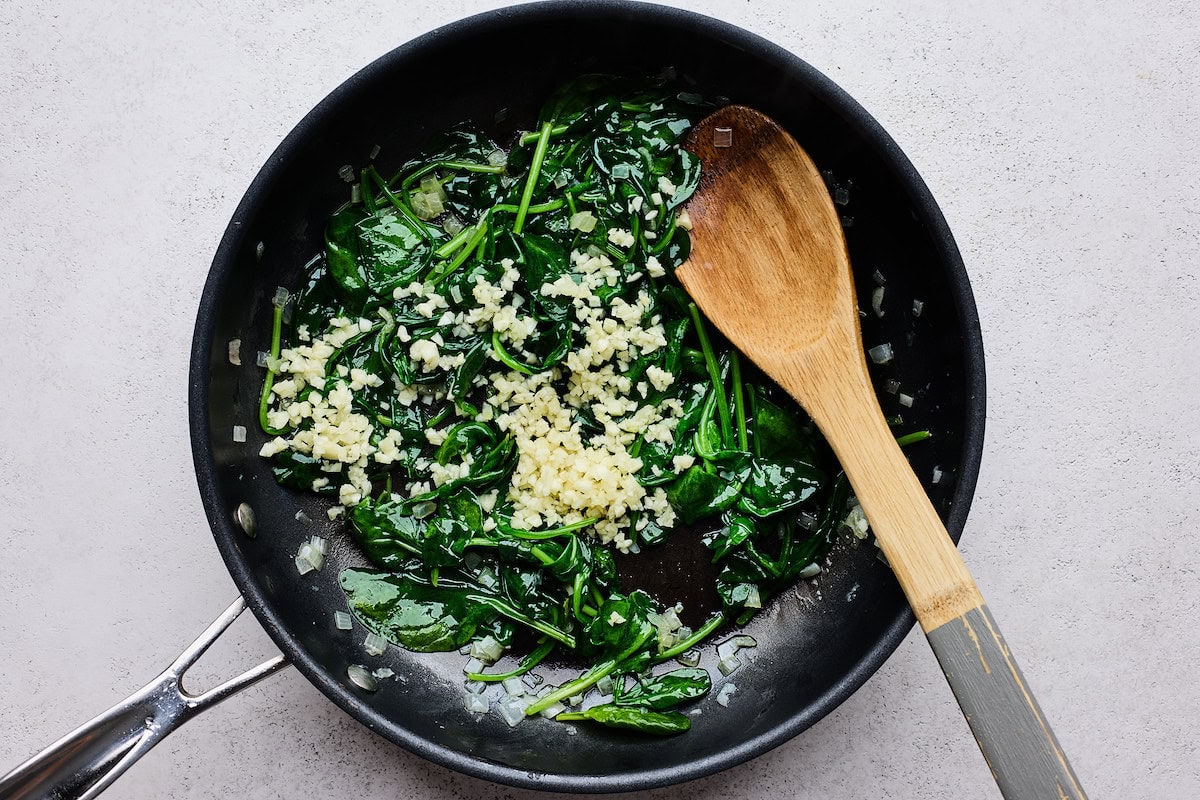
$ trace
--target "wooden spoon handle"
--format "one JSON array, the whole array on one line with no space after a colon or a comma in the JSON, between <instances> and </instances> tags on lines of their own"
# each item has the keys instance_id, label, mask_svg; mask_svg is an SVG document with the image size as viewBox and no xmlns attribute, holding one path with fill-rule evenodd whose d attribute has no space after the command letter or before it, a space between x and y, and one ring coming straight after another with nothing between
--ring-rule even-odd
<instances>
[{"instance_id":1,"label":"wooden spoon handle","mask_svg":"<svg viewBox=\"0 0 1200 800\"><path fill-rule=\"evenodd\" d=\"M1085 796L1063 752L999 632L970 573L888 427L863 366L823 362L819 351L777 376L782 385L820 389L805 392L807 408L837 454L880 545L921 624L1006 800L1085 800Z\"/></svg>"},{"instance_id":2,"label":"wooden spoon handle","mask_svg":"<svg viewBox=\"0 0 1200 800\"><path fill-rule=\"evenodd\" d=\"M985 603L926 633L927 637L1000 789L1005 800L1086 800L1086 796Z\"/></svg>"}]
</instances>

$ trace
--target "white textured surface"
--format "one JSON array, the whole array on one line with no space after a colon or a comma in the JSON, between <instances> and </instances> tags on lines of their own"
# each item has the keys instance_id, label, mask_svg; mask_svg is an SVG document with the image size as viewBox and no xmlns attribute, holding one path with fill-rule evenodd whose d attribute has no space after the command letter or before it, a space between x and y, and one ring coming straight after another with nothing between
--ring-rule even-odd
<instances>
[{"instance_id":1,"label":"white textured surface","mask_svg":"<svg viewBox=\"0 0 1200 800\"><path fill-rule=\"evenodd\" d=\"M1200 11L1183 2L1077 4L820 1L803 3L709 0L689 5L761 33L812 62L856 97L900 143L929 183L956 235L974 282L988 359L988 437L983 469L963 549L1086 787L1094 798L1200 797L1198 626L1200 391L1200 233ZM353 71L413 35L494 3L255 2L243 5L5 0L0 6L0 422L0 765L4 770L153 676L236 595L206 528L196 492L186 431L186 364L194 311L212 251L242 192L275 144L307 110ZM526 797L434 767L369 734L290 670L190 723L142 761L105 796L115 798ZM916 633L861 691L808 733L751 763L692 785L645 794L657 798L906 798L999 797L929 651ZM207 661L210 676L229 674L271 652L265 636L248 620Z\"/></svg>"}]
</instances>

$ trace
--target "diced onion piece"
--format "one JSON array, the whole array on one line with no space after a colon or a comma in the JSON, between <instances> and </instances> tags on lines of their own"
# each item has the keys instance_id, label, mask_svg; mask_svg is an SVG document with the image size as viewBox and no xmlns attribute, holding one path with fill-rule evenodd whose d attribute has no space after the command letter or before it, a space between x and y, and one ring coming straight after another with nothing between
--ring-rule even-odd
<instances>
[{"instance_id":1,"label":"diced onion piece","mask_svg":"<svg viewBox=\"0 0 1200 800\"><path fill-rule=\"evenodd\" d=\"M816 516L810 512L804 511L799 514L798 522L802 527L810 531L815 529L818 524L818 520Z\"/></svg>"},{"instance_id":2,"label":"diced onion piece","mask_svg":"<svg viewBox=\"0 0 1200 800\"><path fill-rule=\"evenodd\" d=\"M378 689L378 683L376 679L366 667L358 664L353 664L347 667L347 675L354 684L366 691L373 692Z\"/></svg>"},{"instance_id":3,"label":"diced onion piece","mask_svg":"<svg viewBox=\"0 0 1200 800\"><path fill-rule=\"evenodd\" d=\"M475 714L483 714L488 712L490 705L489 700L481 694L467 692L463 697L464 706L468 712Z\"/></svg>"},{"instance_id":4,"label":"diced onion piece","mask_svg":"<svg viewBox=\"0 0 1200 800\"><path fill-rule=\"evenodd\" d=\"M551 719L555 718L559 714L566 710L566 706L559 702L555 702L555 703L542 710L540 714L543 718Z\"/></svg>"},{"instance_id":5,"label":"diced onion piece","mask_svg":"<svg viewBox=\"0 0 1200 800\"><path fill-rule=\"evenodd\" d=\"M683 626L674 607L666 609L663 614L662 617L668 627L672 631L676 631Z\"/></svg>"},{"instance_id":6,"label":"diced onion piece","mask_svg":"<svg viewBox=\"0 0 1200 800\"><path fill-rule=\"evenodd\" d=\"M901 405L907 407L913 407L914 398L910 395L903 393L898 394L898 400Z\"/></svg>"},{"instance_id":7,"label":"diced onion piece","mask_svg":"<svg viewBox=\"0 0 1200 800\"><path fill-rule=\"evenodd\" d=\"M943 476L943 472L939 466L934 466L932 473L932 483L936 484L940 483Z\"/></svg>"},{"instance_id":8,"label":"diced onion piece","mask_svg":"<svg viewBox=\"0 0 1200 800\"><path fill-rule=\"evenodd\" d=\"M924 306L924 301L918 299L914 299L912 307L912 313L914 317L919 317L922 315Z\"/></svg>"},{"instance_id":9,"label":"diced onion piece","mask_svg":"<svg viewBox=\"0 0 1200 800\"><path fill-rule=\"evenodd\" d=\"M522 680L527 687L531 690L535 689L539 685L545 680L541 675L534 673L528 673L522 677Z\"/></svg>"},{"instance_id":10,"label":"diced onion piece","mask_svg":"<svg viewBox=\"0 0 1200 800\"><path fill-rule=\"evenodd\" d=\"M304 543L300 548L295 558L296 564L301 575L307 574L309 571L318 570L322 568L324 561L324 554L315 550L310 543ZM302 564L307 564L307 570Z\"/></svg>"},{"instance_id":11,"label":"diced onion piece","mask_svg":"<svg viewBox=\"0 0 1200 800\"><path fill-rule=\"evenodd\" d=\"M495 588L498 584L498 579L494 571L489 567L484 567L479 573L477 577L477 582L483 587L488 589Z\"/></svg>"},{"instance_id":12,"label":"diced onion piece","mask_svg":"<svg viewBox=\"0 0 1200 800\"><path fill-rule=\"evenodd\" d=\"M473 658L477 659L485 664L491 664L496 662L503 654L504 648L493 636L487 635L482 639L472 643L468 654Z\"/></svg>"},{"instance_id":13,"label":"diced onion piece","mask_svg":"<svg viewBox=\"0 0 1200 800\"><path fill-rule=\"evenodd\" d=\"M258 351L256 355L256 366L261 367L266 367L270 354L264 351Z\"/></svg>"},{"instance_id":14,"label":"diced onion piece","mask_svg":"<svg viewBox=\"0 0 1200 800\"><path fill-rule=\"evenodd\" d=\"M369 154L369 159L373 160L377 158L381 151L381 147L379 144L375 144L372 148Z\"/></svg>"},{"instance_id":15,"label":"diced onion piece","mask_svg":"<svg viewBox=\"0 0 1200 800\"><path fill-rule=\"evenodd\" d=\"M285 306L290 298L290 293L285 287L277 287L274 295L272 299L272 305L276 307L281 307Z\"/></svg>"},{"instance_id":16,"label":"diced onion piece","mask_svg":"<svg viewBox=\"0 0 1200 800\"><path fill-rule=\"evenodd\" d=\"M355 178L356 174L352 165L348 164L343 164L338 170L338 176L344 181L348 183L352 182Z\"/></svg>"},{"instance_id":17,"label":"diced onion piece","mask_svg":"<svg viewBox=\"0 0 1200 800\"><path fill-rule=\"evenodd\" d=\"M839 186L834 191L833 199L836 205L844 206L848 204L849 200L849 193L847 189Z\"/></svg>"},{"instance_id":18,"label":"diced onion piece","mask_svg":"<svg viewBox=\"0 0 1200 800\"><path fill-rule=\"evenodd\" d=\"M318 553L323 556L327 554L327 541L322 537L314 535L310 540L309 544L312 548L314 552Z\"/></svg>"},{"instance_id":19,"label":"diced onion piece","mask_svg":"<svg viewBox=\"0 0 1200 800\"><path fill-rule=\"evenodd\" d=\"M420 183L420 190L429 196L437 198L439 201L444 201L447 197L441 182L435 175L431 174L423 177Z\"/></svg>"},{"instance_id":20,"label":"diced onion piece","mask_svg":"<svg viewBox=\"0 0 1200 800\"><path fill-rule=\"evenodd\" d=\"M362 187L358 182L351 185L351 203L356 204L361 202L362 196Z\"/></svg>"},{"instance_id":21,"label":"diced onion piece","mask_svg":"<svg viewBox=\"0 0 1200 800\"><path fill-rule=\"evenodd\" d=\"M676 661L682 665L688 667L695 667L700 663L701 655L699 649L691 649L677 656Z\"/></svg>"},{"instance_id":22,"label":"diced onion piece","mask_svg":"<svg viewBox=\"0 0 1200 800\"><path fill-rule=\"evenodd\" d=\"M239 366L242 364L240 355L241 339L239 338L229 340L228 345L228 359L231 364Z\"/></svg>"},{"instance_id":23,"label":"diced onion piece","mask_svg":"<svg viewBox=\"0 0 1200 800\"><path fill-rule=\"evenodd\" d=\"M745 648L753 648L757 646L757 642L753 637L746 635L736 635L717 645L717 654L719 659L724 660L728 659L736 654L738 650Z\"/></svg>"},{"instance_id":24,"label":"diced onion piece","mask_svg":"<svg viewBox=\"0 0 1200 800\"><path fill-rule=\"evenodd\" d=\"M303 576L316 569L312 563L307 559L309 558L297 555L294 560L299 574Z\"/></svg>"},{"instance_id":25,"label":"diced onion piece","mask_svg":"<svg viewBox=\"0 0 1200 800\"><path fill-rule=\"evenodd\" d=\"M510 727L516 727L525 717L525 710L528 704L524 698L520 697L506 697L496 706L501 716Z\"/></svg>"},{"instance_id":26,"label":"diced onion piece","mask_svg":"<svg viewBox=\"0 0 1200 800\"><path fill-rule=\"evenodd\" d=\"M572 706L578 706L582 704L585 695L581 694L574 695L567 699L568 704Z\"/></svg>"},{"instance_id":27,"label":"diced onion piece","mask_svg":"<svg viewBox=\"0 0 1200 800\"><path fill-rule=\"evenodd\" d=\"M873 272L873 278L876 283L880 285L886 284L886 278L878 269Z\"/></svg>"},{"instance_id":28,"label":"diced onion piece","mask_svg":"<svg viewBox=\"0 0 1200 800\"><path fill-rule=\"evenodd\" d=\"M256 260L261 261L262 258L265 252L265 242L259 241L256 245L255 254L256 252Z\"/></svg>"},{"instance_id":29,"label":"diced onion piece","mask_svg":"<svg viewBox=\"0 0 1200 800\"><path fill-rule=\"evenodd\" d=\"M881 365L889 363L894 359L894 351L891 343L884 343L869 349L868 354L873 362Z\"/></svg>"},{"instance_id":30,"label":"diced onion piece","mask_svg":"<svg viewBox=\"0 0 1200 800\"><path fill-rule=\"evenodd\" d=\"M482 694L487 687L487 683L481 681L467 680L464 685L465 689L470 693L475 694Z\"/></svg>"},{"instance_id":31,"label":"diced onion piece","mask_svg":"<svg viewBox=\"0 0 1200 800\"><path fill-rule=\"evenodd\" d=\"M584 233L588 233L593 231L597 223L597 219L592 212L588 210L576 212L570 217L569 226L571 229L578 230Z\"/></svg>"},{"instance_id":32,"label":"diced onion piece","mask_svg":"<svg viewBox=\"0 0 1200 800\"><path fill-rule=\"evenodd\" d=\"M896 394L900 387L899 381L892 379L888 379L884 385L885 391L891 394Z\"/></svg>"},{"instance_id":33,"label":"diced onion piece","mask_svg":"<svg viewBox=\"0 0 1200 800\"><path fill-rule=\"evenodd\" d=\"M744 605L747 608L754 608L758 609L762 607L761 598L757 585L752 585L748 592Z\"/></svg>"},{"instance_id":34,"label":"diced onion piece","mask_svg":"<svg viewBox=\"0 0 1200 800\"><path fill-rule=\"evenodd\" d=\"M507 161L507 155L501 150L497 149L490 153L487 158L487 163L492 166L499 166L506 165Z\"/></svg>"},{"instance_id":35,"label":"diced onion piece","mask_svg":"<svg viewBox=\"0 0 1200 800\"><path fill-rule=\"evenodd\" d=\"M435 513L437 509L437 504L432 501L425 501L420 503L414 504L411 511L413 518L418 519L423 519Z\"/></svg>"},{"instance_id":36,"label":"diced onion piece","mask_svg":"<svg viewBox=\"0 0 1200 800\"><path fill-rule=\"evenodd\" d=\"M348 612L340 611L334 611L334 623L336 628L340 630L348 630L352 629L352 617Z\"/></svg>"},{"instance_id":37,"label":"diced onion piece","mask_svg":"<svg viewBox=\"0 0 1200 800\"><path fill-rule=\"evenodd\" d=\"M369 633L365 638L363 643L365 651L368 655L375 656L383 654L386 650L389 642L384 638L374 633Z\"/></svg>"},{"instance_id":38,"label":"diced onion piece","mask_svg":"<svg viewBox=\"0 0 1200 800\"><path fill-rule=\"evenodd\" d=\"M526 687L520 677L510 677L502 681L501 684L506 694L511 697L517 697L526 694Z\"/></svg>"},{"instance_id":39,"label":"diced onion piece","mask_svg":"<svg viewBox=\"0 0 1200 800\"><path fill-rule=\"evenodd\" d=\"M233 425L232 438L235 443L245 443L247 436L247 430L245 426L239 425Z\"/></svg>"},{"instance_id":40,"label":"diced onion piece","mask_svg":"<svg viewBox=\"0 0 1200 800\"><path fill-rule=\"evenodd\" d=\"M856 538L861 540L866 538L869 526L861 505L855 504L843 522L843 523L853 534Z\"/></svg>"},{"instance_id":41,"label":"diced onion piece","mask_svg":"<svg viewBox=\"0 0 1200 800\"><path fill-rule=\"evenodd\" d=\"M554 187L561 189L567 186L568 180L566 174L561 171L556 176L553 183Z\"/></svg>"},{"instance_id":42,"label":"diced onion piece","mask_svg":"<svg viewBox=\"0 0 1200 800\"><path fill-rule=\"evenodd\" d=\"M390 667L381 667L373 671L372 675L380 680L395 676L396 674Z\"/></svg>"},{"instance_id":43,"label":"diced onion piece","mask_svg":"<svg viewBox=\"0 0 1200 800\"><path fill-rule=\"evenodd\" d=\"M730 682L722 686L717 695L716 702L723 707L728 707L730 700L737 690L736 684Z\"/></svg>"},{"instance_id":44,"label":"diced onion piece","mask_svg":"<svg viewBox=\"0 0 1200 800\"><path fill-rule=\"evenodd\" d=\"M805 579L815 577L821 573L821 569L820 565L814 562L806 566L798 573L799 577Z\"/></svg>"},{"instance_id":45,"label":"diced onion piece","mask_svg":"<svg viewBox=\"0 0 1200 800\"><path fill-rule=\"evenodd\" d=\"M485 665L477 658L470 658L463 667L464 674L477 673L481 671Z\"/></svg>"},{"instance_id":46,"label":"diced onion piece","mask_svg":"<svg viewBox=\"0 0 1200 800\"><path fill-rule=\"evenodd\" d=\"M595 687L600 694L605 696L613 694L614 685L611 675L606 675L601 680L596 683Z\"/></svg>"},{"instance_id":47,"label":"diced onion piece","mask_svg":"<svg viewBox=\"0 0 1200 800\"><path fill-rule=\"evenodd\" d=\"M736 655L731 655L718 661L718 669L723 676L728 676L742 666L742 663Z\"/></svg>"},{"instance_id":48,"label":"diced onion piece","mask_svg":"<svg viewBox=\"0 0 1200 800\"><path fill-rule=\"evenodd\" d=\"M311 523L312 521L310 517L302 510L296 511L295 518L296 520L303 523Z\"/></svg>"},{"instance_id":49,"label":"diced onion piece","mask_svg":"<svg viewBox=\"0 0 1200 800\"><path fill-rule=\"evenodd\" d=\"M885 287L880 286L875 288L872 294L872 308L877 317L881 319L884 315L884 312L882 308L882 304L885 292Z\"/></svg>"}]
</instances>

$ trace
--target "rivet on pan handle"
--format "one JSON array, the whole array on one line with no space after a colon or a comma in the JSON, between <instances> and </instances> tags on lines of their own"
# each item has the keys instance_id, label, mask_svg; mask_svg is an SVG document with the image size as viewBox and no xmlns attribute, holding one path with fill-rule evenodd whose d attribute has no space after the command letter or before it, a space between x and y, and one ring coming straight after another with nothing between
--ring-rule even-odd
<instances>
[{"instance_id":1,"label":"rivet on pan handle","mask_svg":"<svg viewBox=\"0 0 1200 800\"><path fill-rule=\"evenodd\" d=\"M96 797L139 758L165 737L194 716L288 665L287 657L280 655L201 694L189 694L182 687L182 678L186 672L246 608L240 596L156 679L120 703L86 723L16 768L0 779L0 800L39 800L50 797L63 800L86 800Z\"/></svg>"}]
</instances>

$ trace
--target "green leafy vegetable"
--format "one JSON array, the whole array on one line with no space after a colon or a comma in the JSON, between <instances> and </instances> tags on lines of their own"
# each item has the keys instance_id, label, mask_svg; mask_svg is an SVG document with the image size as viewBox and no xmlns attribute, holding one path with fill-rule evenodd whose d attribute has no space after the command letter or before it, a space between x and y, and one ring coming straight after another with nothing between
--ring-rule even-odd
<instances>
[{"instance_id":1,"label":"green leafy vegetable","mask_svg":"<svg viewBox=\"0 0 1200 800\"><path fill-rule=\"evenodd\" d=\"M655 676L648 670L697 646L728 622L744 623L828 550L846 513L850 487L808 416L733 348L690 300L672 273L691 253L684 205L697 188L703 165L680 144L708 105L664 82L585 75L559 88L506 151L483 132L461 125L436 136L422 152L386 176L373 164L361 170L351 199L324 224L324 249L305 272L291 305L277 296L258 415L275 477L284 487L338 498L356 544L375 569L346 569L339 577L351 609L365 627L404 647L423 652L455 649L489 637L505 647L537 642L517 665L468 675L488 683L526 674L554 652L586 665L580 674L532 701L525 713L536 714L610 679L615 687L612 703L557 715L660 736L687 731L689 719L671 709L711 691L705 670L686 667ZM644 591L621 584L615 552L591 534L611 538L619 518L623 547L656 547L674 535L700 536L712 555L721 608L691 632ZM543 516L522 511L517 484L538 458L530 430L547 443L574 437L575 453L591 447L626 460L619 478L647 500L593 505L592 490L610 475L598 467L566 510ZM513 416L545 400L549 410L522 435ZM563 489L549 476L534 483L542 494ZM917 430L898 437L902 445L916 444L930 434ZM608 396L584 379L602 373Z\"/></svg>"},{"instance_id":2,"label":"green leafy vegetable","mask_svg":"<svg viewBox=\"0 0 1200 800\"><path fill-rule=\"evenodd\" d=\"M690 729L690 718L675 711L659 712L633 707L623 707L611 704L592 707L580 712L564 712L555 718L561 721L591 720L607 726L651 735L666 736L685 732Z\"/></svg>"}]
</instances>

